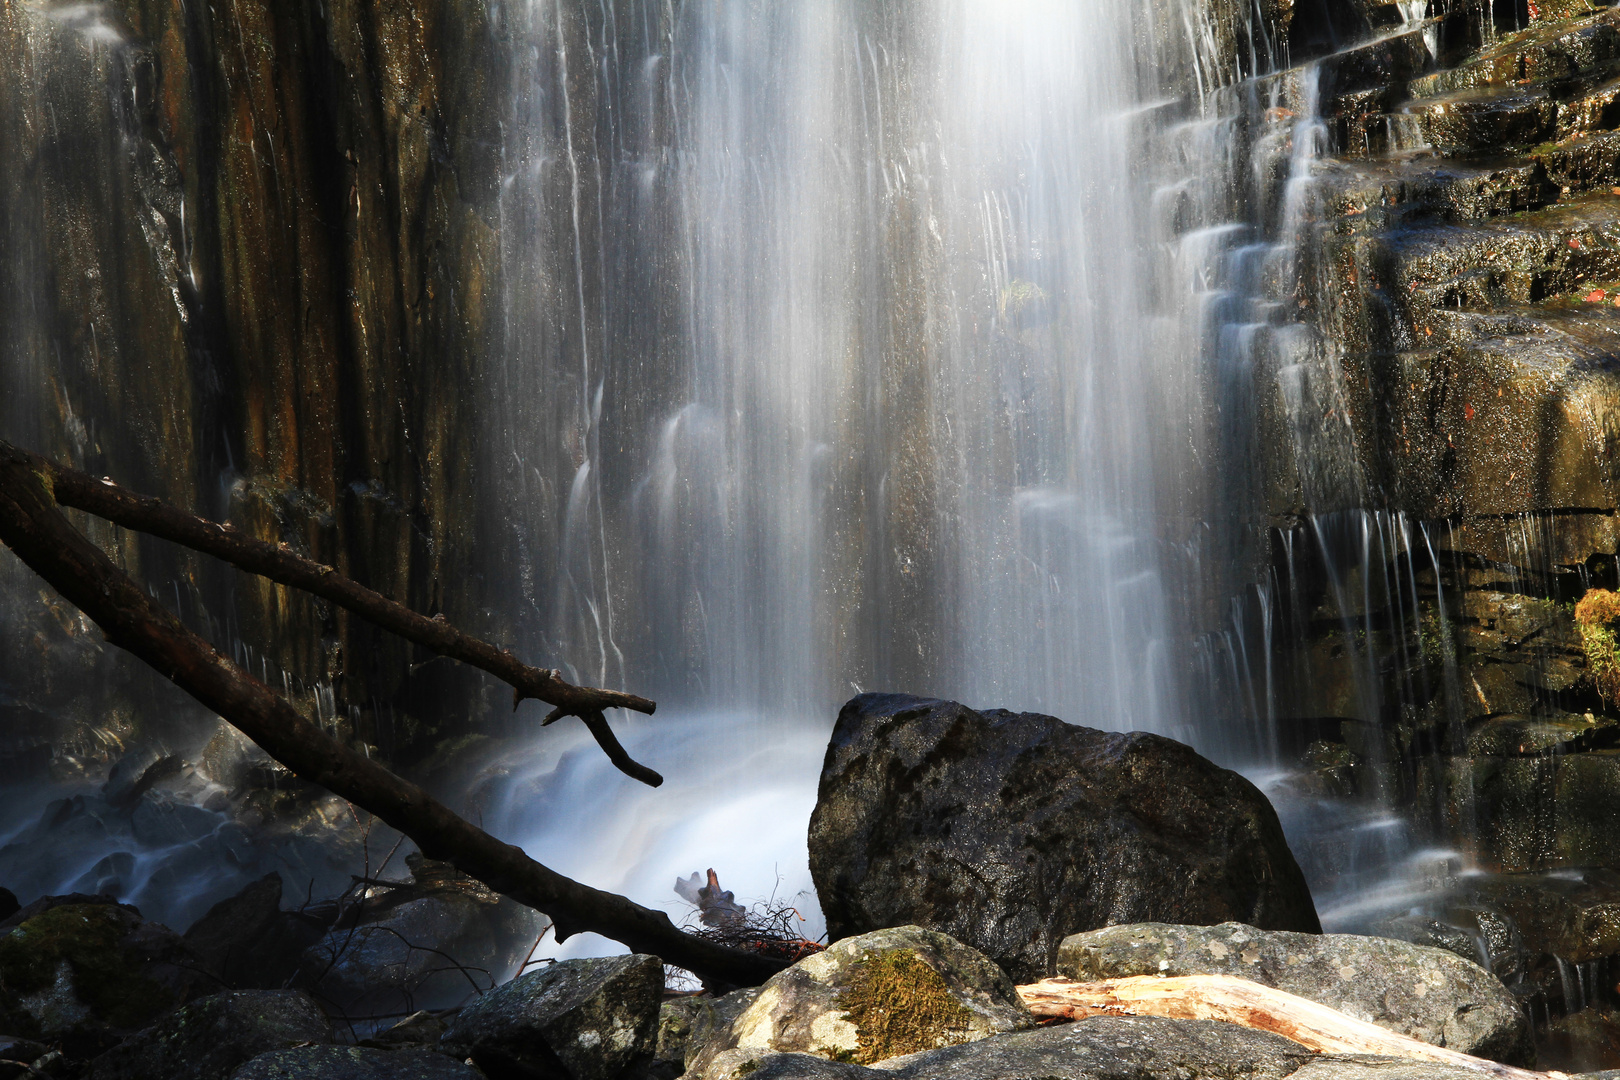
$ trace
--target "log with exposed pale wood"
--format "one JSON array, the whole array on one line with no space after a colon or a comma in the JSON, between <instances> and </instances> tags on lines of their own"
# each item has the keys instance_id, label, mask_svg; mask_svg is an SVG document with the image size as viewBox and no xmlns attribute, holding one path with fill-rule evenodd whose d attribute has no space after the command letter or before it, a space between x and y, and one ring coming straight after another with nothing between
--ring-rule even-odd
<instances>
[{"instance_id":1,"label":"log with exposed pale wood","mask_svg":"<svg viewBox=\"0 0 1620 1080\"><path fill-rule=\"evenodd\" d=\"M288 701L232 662L154 600L63 516L52 493L51 472L39 468L38 459L0 443L0 541L101 628L110 642L134 654L237 728L301 779L320 786L366 810L411 838L427 857L444 860L501 893L551 916L556 939L591 930L694 972L712 985L756 985L787 965L782 959L720 945L679 931L664 912L645 908L622 896L589 887L557 873L466 821L427 793L305 719Z\"/></svg>"},{"instance_id":2,"label":"log with exposed pale wood","mask_svg":"<svg viewBox=\"0 0 1620 1080\"><path fill-rule=\"evenodd\" d=\"M1021 998L1037 1017L1070 1020L1093 1016L1145 1016L1223 1021L1280 1035L1317 1052L1381 1056L1430 1061L1486 1073L1509 1080L1541 1080L1562 1074L1533 1072L1436 1046L1352 1017L1314 1001L1248 980L1222 974L1173 977L1141 976L1089 983L1050 979L1017 988Z\"/></svg>"}]
</instances>

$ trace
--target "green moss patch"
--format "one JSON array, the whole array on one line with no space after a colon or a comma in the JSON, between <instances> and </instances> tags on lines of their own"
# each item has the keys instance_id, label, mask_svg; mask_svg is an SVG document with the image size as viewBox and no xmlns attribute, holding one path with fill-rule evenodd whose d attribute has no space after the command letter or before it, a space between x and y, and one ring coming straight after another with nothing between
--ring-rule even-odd
<instances>
[{"instance_id":1,"label":"green moss patch","mask_svg":"<svg viewBox=\"0 0 1620 1080\"><path fill-rule=\"evenodd\" d=\"M1610 702L1620 700L1620 628L1620 594L1604 589L1590 589L1576 605L1574 615L1580 634L1590 676L1602 698Z\"/></svg>"},{"instance_id":2,"label":"green moss patch","mask_svg":"<svg viewBox=\"0 0 1620 1080\"><path fill-rule=\"evenodd\" d=\"M858 1045L848 1060L864 1065L949 1044L965 1037L973 1014L954 999L944 978L910 950L894 950L865 960L856 967L851 984L840 993L838 1003L858 1030Z\"/></svg>"},{"instance_id":3,"label":"green moss patch","mask_svg":"<svg viewBox=\"0 0 1620 1080\"><path fill-rule=\"evenodd\" d=\"M0 938L0 1014L11 1031L31 1036L41 1035L36 1018L18 1006L22 998L55 992L58 975L64 964L71 975L73 995L98 1019L113 1028L137 1029L177 1003L173 993L143 973L141 960L123 946L131 928L121 909L105 904L69 904L43 912Z\"/></svg>"}]
</instances>

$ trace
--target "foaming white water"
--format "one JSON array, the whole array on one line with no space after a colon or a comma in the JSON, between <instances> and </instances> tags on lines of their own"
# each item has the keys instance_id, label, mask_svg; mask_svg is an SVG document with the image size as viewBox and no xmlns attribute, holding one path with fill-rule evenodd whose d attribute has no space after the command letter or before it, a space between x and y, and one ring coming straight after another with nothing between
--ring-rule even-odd
<instances>
[{"instance_id":1,"label":"foaming white water","mask_svg":"<svg viewBox=\"0 0 1620 1080\"><path fill-rule=\"evenodd\" d=\"M484 808L484 824L570 877L667 911L680 924L691 909L672 892L675 879L714 867L741 904L791 904L805 917L800 929L812 940L823 934L824 925L809 874L806 830L829 726L796 725L786 733L774 732L753 714L659 713L655 718L618 726L629 753L662 771L668 779L660 789L650 789L616 772L582 730L535 742L526 756L499 763L505 776ZM549 937L537 955L566 957L623 951L623 947L592 934L580 934L558 947Z\"/></svg>"}]
</instances>

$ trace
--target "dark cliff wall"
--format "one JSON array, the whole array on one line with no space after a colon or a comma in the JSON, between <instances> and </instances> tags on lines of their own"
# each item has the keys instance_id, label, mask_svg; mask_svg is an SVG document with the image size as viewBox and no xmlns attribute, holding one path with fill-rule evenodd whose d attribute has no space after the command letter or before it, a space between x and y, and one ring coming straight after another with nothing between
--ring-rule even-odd
<instances>
[{"instance_id":1,"label":"dark cliff wall","mask_svg":"<svg viewBox=\"0 0 1620 1080\"><path fill-rule=\"evenodd\" d=\"M298 548L413 606L476 626L487 584L479 578L477 402L485 357L499 333L498 179L508 87L498 10L478 0L421 3L132 0L113 4L43 6L0 0L0 374L6 384L0 419L7 437ZM128 565L227 648L243 642L302 681L333 684L338 702L360 708L360 734L371 741L409 745L470 710L475 685L448 664L410 673L408 649L321 605L160 546L100 529ZM144 681L101 652L80 629L42 616L37 587L8 558L5 692L19 704L109 722L123 691ZM97 672L106 694L96 697L67 672Z\"/></svg>"}]
</instances>

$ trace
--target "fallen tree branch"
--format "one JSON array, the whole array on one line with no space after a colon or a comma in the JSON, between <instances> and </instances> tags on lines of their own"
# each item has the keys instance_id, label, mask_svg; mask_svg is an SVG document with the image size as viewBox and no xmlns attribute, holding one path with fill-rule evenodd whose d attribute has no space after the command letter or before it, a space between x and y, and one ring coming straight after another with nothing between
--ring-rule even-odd
<instances>
[{"instance_id":1,"label":"fallen tree branch","mask_svg":"<svg viewBox=\"0 0 1620 1080\"><path fill-rule=\"evenodd\" d=\"M296 554L286 546L249 537L231 525L209 521L151 497L129 492L109 479L98 479L0 440L0 458L25 467L42 477L56 504L82 510L125 527L189 547L276 582L319 596L435 653L480 668L514 687L513 709L530 697L554 706L545 723L571 715L580 717L612 762L624 773L652 786L660 786L663 777L630 758L607 725L603 712L615 707L653 715L657 705L649 699L624 692L571 685L556 670L528 667L507 652L456 629L441 616L430 618L361 585L322 564Z\"/></svg>"},{"instance_id":2,"label":"fallen tree branch","mask_svg":"<svg viewBox=\"0 0 1620 1080\"><path fill-rule=\"evenodd\" d=\"M1328 1006L1248 980L1226 975L1195 975L1178 977L1141 976L1091 983L1054 979L1017 987L1020 996L1037 1018L1074 1019L1102 1015L1128 1015L1217 1020L1278 1034L1317 1052L1370 1055L1432 1061L1483 1072L1507 1080L1545 1080L1549 1074L1533 1072L1438 1047L1349 1016Z\"/></svg>"},{"instance_id":3,"label":"fallen tree branch","mask_svg":"<svg viewBox=\"0 0 1620 1080\"><path fill-rule=\"evenodd\" d=\"M696 973L706 982L726 986L756 985L786 965L778 961L707 942L679 931L664 912L642 907L622 896L594 889L561 875L469 823L421 789L334 738L300 715L289 702L243 671L151 598L62 516L52 498L46 475L13 454L0 453L0 541L101 628L110 642L134 654L238 729L301 779L320 786L366 810L411 838L426 857L446 861L494 890L549 916L559 941L577 932L592 931Z\"/></svg>"}]
</instances>

